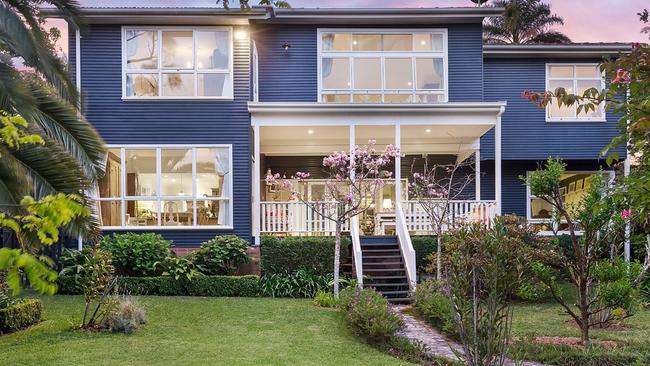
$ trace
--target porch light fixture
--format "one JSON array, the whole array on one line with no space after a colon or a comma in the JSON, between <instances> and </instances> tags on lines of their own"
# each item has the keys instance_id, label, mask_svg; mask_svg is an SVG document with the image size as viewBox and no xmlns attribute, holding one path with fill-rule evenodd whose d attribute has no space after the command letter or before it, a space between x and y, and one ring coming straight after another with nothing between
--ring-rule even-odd
<instances>
[{"instance_id":1,"label":"porch light fixture","mask_svg":"<svg viewBox=\"0 0 650 366\"><path fill-rule=\"evenodd\" d=\"M247 39L248 35L248 33L244 30L237 30L234 35L235 39L238 40L243 40Z\"/></svg>"},{"instance_id":2,"label":"porch light fixture","mask_svg":"<svg viewBox=\"0 0 650 366\"><path fill-rule=\"evenodd\" d=\"M313 135L314 134L314 130L310 129L307 131L308 134Z\"/></svg>"},{"instance_id":3,"label":"porch light fixture","mask_svg":"<svg viewBox=\"0 0 650 366\"><path fill-rule=\"evenodd\" d=\"M392 208L392 200L389 198L384 198L382 202L382 208L386 210Z\"/></svg>"},{"instance_id":4,"label":"porch light fixture","mask_svg":"<svg viewBox=\"0 0 650 366\"><path fill-rule=\"evenodd\" d=\"M282 46L283 49L286 53L288 51L291 46L288 42L284 42Z\"/></svg>"},{"instance_id":5,"label":"porch light fixture","mask_svg":"<svg viewBox=\"0 0 650 366\"><path fill-rule=\"evenodd\" d=\"M428 128L426 129L425 130L426 133L430 133L431 131L432 130Z\"/></svg>"}]
</instances>

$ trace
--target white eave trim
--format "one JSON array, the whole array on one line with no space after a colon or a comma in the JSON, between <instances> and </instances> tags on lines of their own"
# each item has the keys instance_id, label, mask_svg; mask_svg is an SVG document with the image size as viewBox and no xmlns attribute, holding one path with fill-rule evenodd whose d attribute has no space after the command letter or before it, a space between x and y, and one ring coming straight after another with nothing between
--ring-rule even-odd
<instances>
[{"instance_id":1,"label":"white eave trim","mask_svg":"<svg viewBox=\"0 0 650 366\"><path fill-rule=\"evenodd\" d=\"M596 44L590 45L578 44L574 45L570 44L565 44L561 45L483 45L483 52L486 57L500 57L504 58L513 57L539 56L552 57L591 57L600 58L606 56L614 56L631 52L632 48L631 45L618 45Z\"/></svg>"}]
</instances>

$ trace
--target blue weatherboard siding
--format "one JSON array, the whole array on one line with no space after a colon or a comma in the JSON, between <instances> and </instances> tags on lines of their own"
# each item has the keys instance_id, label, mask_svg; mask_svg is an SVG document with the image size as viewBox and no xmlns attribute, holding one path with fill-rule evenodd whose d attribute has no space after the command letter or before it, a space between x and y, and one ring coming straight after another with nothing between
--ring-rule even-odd
<instances>
[{"instance_id":1,"label":"blue weatherboard siding","mask_svg":"<svg viewBox=\"0 0 650 366\"><path fill-rule=\"evenodd\" d=\"M582 60L522 59L486 58L484 62L484 85L485 101L507 101L506 110L502 117L502 160L530 160L545 159L549 156L559 156L565 159L597 159L601 150L618 134L617 123L619 117L607 112L607 122L545 122L545 110L538 108L520 95L526 89L536 91L545 91L545 71L546 63L560 62L569 63L597 63L599 60L587 59ZM481 158L487 160L494 159L494 136L492 130L481 139ZM624 159L624 147L617 150Z\"/></svg>"},{"instance_id":2,"label":"blue weatherboard siding","mask_svg":"<svg viewBox=\"0 0 650 366\"><path fill-rule=\"evenodd\" d=\"M252 27L251 38L255 40L258 51L259 99L263 102L316 102L318 97L317 62L317 28L337 28L331 25L278 25L260 24ZM455 25L433 25L424 28L448 28L449 62L449 100L454 102L483 101L483 66L481 24L457 24ZM359 27L342 25L338 28L397 28L394 26L376 26L370 25ZM282 45L286 42L291 46L288 51L284 51ZM410 28L406 25L400 28Z\"/></svg>"},{"instance_id":3,"label":"blue weatherboard siding","mask_svg":"<svg viewBox=\"0 0 650 366\"><path fill-rule=\"evenodd\" d=\"M250 119L247 109L249 97L249 70L250 48L247 41L234 41L234 101L207 100L203 101L192 100L184 101L159 100L149 101L122 101L121 96L121 25L92 25L84 34L81 42L82 88L85 98L85 115L109 144L233 144L233 213L234 233L245 238L251 238L251 185L250 162L251 140ZM178 230L168 231L160 230L162 234L179 245L195 245L218 234L229 233L223 230ZM74 50L74 32L72 32L70 49ZM75 52L71 52L70 64L74 65Z\"/></svg>"}]
</instances>

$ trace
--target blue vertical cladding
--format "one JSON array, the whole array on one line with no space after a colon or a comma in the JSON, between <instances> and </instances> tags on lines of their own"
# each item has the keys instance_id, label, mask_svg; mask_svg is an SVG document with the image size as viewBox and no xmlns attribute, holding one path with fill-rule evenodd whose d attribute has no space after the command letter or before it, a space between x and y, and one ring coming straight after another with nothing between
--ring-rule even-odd
<instances>
[{"instance_id":1,"label":"blue vertical cladding","mask_svg":"<svg viewBox=\"0 0 650 366\"><path fill-rule=\"evenodd\" d=\"M336 28L331 25L280 25L258 24L252 27L251 37L256 43L259 57L258 66L260 102L316 102L318 98L317 41L317 28ZM453 102L483 101L483 64L481 24L453 24L451 25L432 25L424 28L448 28L449 88L449 100ZM381 25L349 26L345 25L338 28L413 28L406 25L398 27ZM286 52L282 46L289 43L290 47Z\"/></svg>"},{"instance_id":2,"label":"blue vertical cladding","mask_svg":"<svg viewBox=\"0 0 650 366\"><path fill-rule=\"evenodd\" d=\"M607 112L607 122L545 122L545 110L539 108L521 96L523 90L545 91L545 71L546 63L560 62L569 63L598 63L596 59L529 59L486 58L484 62L484 86L485 102L506 101L507 106L502 118L502 160L532 160L545 159L549 156L557 156L567 159L597 159L602 149L618 134L617 123L620 116ZM494 159L494 132L490 131L481 140L481 158L487 160ZM616 150L623 159L626 154L622 147Z\"/></svg>"},{"instance_id":3,"label":"blue vertical cladding","mask_svg":"<svg viewBox=\"0 0 650 366\"><path fill-rule=\"evenodd\" d=\"M533 171L544 164L543 160L534 161L528 160L511 160L502 162L502 214L514 214L526 217L526 187L520 177L526 175L527 171ZM482 161L481 166L482 173L481 180L481 199L490 200L494 199L494 189L495 185L494 172L494 161ZM595 160L566 160L567 170L571 171L589 171L610 170L604 161L600 161Z\"/></svg>"},{"instance_id":4,"label":"blue vertical cladding","mask_svg":"<svg viewBox=\"0 0 650 366\"><path fill-rule=\"evenodd\" d=\"M250 118L247 107L250 96L250 48L247 41L234 41L234 100L168 100L122 101L121 46L121 25L92 25L82 34L81 51L82 91L85 97L84 113L108 144L233 144L233 230L188 230L160 231L164 236L173 240L175 244L192 246L219 234L232 233L247 238L251 238L251 180L250 161L251 141ZM69 48L74 51L74 34ZM71 66L76 55L71 51Z\"/></svg>"}]
</instances>

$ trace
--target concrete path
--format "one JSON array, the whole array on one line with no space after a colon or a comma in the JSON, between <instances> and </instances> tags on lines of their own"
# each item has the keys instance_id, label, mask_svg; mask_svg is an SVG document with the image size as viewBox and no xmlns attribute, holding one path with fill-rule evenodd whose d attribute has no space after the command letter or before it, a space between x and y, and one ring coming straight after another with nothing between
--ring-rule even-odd
<instances>
[{"instance_id":1,"label":"concrete path","mask_svg":"<svg viewBox=\"0 0 650 366\"><path fill-rule=\"evenodd\" d=\"M458 344L445 338L442 334L425 322L403 312L409 305L394 305L393 309L404 322L405 326L403 330L398 333L398 335L406 337L412 340L416 340L427 346L427 347L432 356L441 356L453 360L460 361L453 350L455 350L462 353L462 347ZM507 360L505 365L510 366L551 366L535 362L528 361L521 363L517 363L511 360Z\"/></svg>"}]
</instances>

